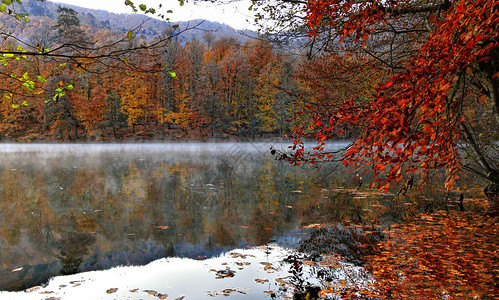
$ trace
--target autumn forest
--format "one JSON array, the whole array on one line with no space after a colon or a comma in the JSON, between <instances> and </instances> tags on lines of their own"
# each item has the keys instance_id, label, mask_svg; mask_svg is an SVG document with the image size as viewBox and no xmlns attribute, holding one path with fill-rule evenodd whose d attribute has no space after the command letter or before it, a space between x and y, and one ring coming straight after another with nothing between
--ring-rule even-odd
<instances>
[{"instance_id":1,"label":"autumn forest","mask_svg":"<svg viewBox=\"0 0 499 300\"><path fill-rule=\"evenodd\" d=\"M167 25L154 37L139 34L135 31L123 32L97 28L79 22L77 13L69 8L59 8L57 20L44 17L31 17L30 22L16 21L5 23L33 44L45 49L59 49L57 57L27 56L8 62L6 56L2 82L4 93L1 105L1 132L5 139L24 141L50 140L54 141L154 139L201 139L240 137L281 136L289 132L290 124L285 121L292 116L293 103L299 92L306 89L306 83L300 83L295 76L301 65L293 58L280 52L264 39L247 39L242 43L235 37L219 37L215 31L199 31L199 37L183 42L180 37L182 33L180 28ZM22 46L8 37L4 42L14 48ZM109 51L122 52L117 56L109 55ZM83 58L72 59L75 55Z\"/></svg>"},{"instance_id":2,"label":"autumn forest","mask_svg":"<svg viewBox=\"0 0 499 300\"><path fill-rule=\"evenodd\" d=\"M213 248L259 246L300 235L301 258L288 258L294 283L276 278L279 291L294 299L495 299L498 295L499 129L499 0L395 0L391 1L325 0L269 0L248 2L257 30L238 30L209 21L167 22L174 11L128 0L123 4L136 14L121 15L38 0L0 0L0 136L8 162L0 183L1 209L15 205L3 200L15 195L20 202L36 191L47 191L30 202L34 210L22 212L17 222L6 221L0 232L13 254L27 231L28 239L43 240L41 230L21 230L40 209L52 217L40 216L51 236L42 261L65 257L81 233L89 238L84 252L70 261L72 273L79 272L86 255L111 252L104 225L122 206L131 208L119 214L131 224L141 224L141 247L150 242L173 255L174 248L195 246L214 256ZM16 166L9 150L28 143L57 143L61 157L72 157L56 171L59 182L52 183L50 175L36 175L38 188L16 188L17 182L35 170L50 170L56 159L41 151L31 164ZM107 155L100 166L85 160L86 152L63 152L73 142L84 142ZM56 217L55 204L74 223L67 233L62 224L49 225ZM312 287L299 277L306 265L317 271L318 286ZM345 263L360 269L342 279L325 276L328 271L345 271ZM177 0L175 5L235 2L230 0ZM21 284L8 276L20 267L4 266L7 280L19 289ZM131 241L126 228L117 230L116 240ZM215 271L220 280L236 274L228 268ZM141 142L144 147L124 150L122 142ZM248 203L257 203L252 216L244 216ZM77 209L61 199L79 199ZM84 178L66 179L79 169ZM276 291L264 291L276 300ZM16 210L23 210L23 203L16 202ZM57 275L57 262L49 270ZM220 218L232 221L226 227ZM266 272L274 262L265 262ZM78 168L70 164L82 160Z\"/></svg>"}]
</instances>

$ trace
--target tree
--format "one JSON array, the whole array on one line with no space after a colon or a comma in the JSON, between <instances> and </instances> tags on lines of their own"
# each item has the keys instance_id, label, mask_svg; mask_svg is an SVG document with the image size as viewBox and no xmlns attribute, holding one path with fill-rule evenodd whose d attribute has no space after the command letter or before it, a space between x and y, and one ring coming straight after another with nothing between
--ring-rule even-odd
<instances>
[{"instance_id":1,"label":"tree","mask_svg":"<svg viewBox=\"0 0 499 300\"><path fill-rule=\"evenodd\" d=\"M380 190L386 190L391 182L399 182L407 174L419 174L425 180L432 171L442 168L446 170L446 188L450 190L459 178L459 172L463 169L470 171L486 179L494 186L499 185L497 133L499 118L499 49L498 45L499 1L470 0L464 1L393 1L382 3L377 1L332 0L328 1L308 1L305 7L306 17L312 38L320 28L328 27L334 31L334 36L344 46L334 51L363 53L387 71L384 81L369 99L353 99L342 101L341 105L325 107L322 113L315 115L312 134L306 133L307 124L297 122L294 137L293 155L289 160L296 164L303 162L327 162L338 158L324 148L324 141L337 136L336 128L347 125L356 126L361 132L352 145L343 154L342 159L345 164L372 170L375 178L373 182ZM491 132L475 132L474 125L470 121L470 113L475 106L487 107L487 120L492 124ZM318 140L318 147L306 152L303 140L310 135Z\"/></svg>"}]
</instances>

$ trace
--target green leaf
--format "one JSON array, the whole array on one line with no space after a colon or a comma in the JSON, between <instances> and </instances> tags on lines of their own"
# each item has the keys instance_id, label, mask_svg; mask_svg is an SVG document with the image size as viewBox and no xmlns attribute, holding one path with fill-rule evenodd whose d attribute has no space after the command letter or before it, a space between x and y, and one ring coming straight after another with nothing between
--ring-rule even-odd
<instances>
[{"instance_id":1,"label":"green leaf","mask_svg":"<svg viewBox=\"0 0 499 300\"><path fill-rule=\"evenodd\" d=\"M46 83L47 82L45 78L41 76L37 76L38 80L44 83Z\"/></svg>"},{"instance_id":2,"label":"green leaf","mask_svg":"<svg viewBox=\"0 0 499 300\"><path fill-rule=\"evenodd\" d=\"M2 12L6 10L6 6L4 5L0 5L0 12Z\"/></svg>"},{"instance_id":3,"label":"green leaf","mask_svg":"<svg viewBox=\"0 0 499 300\"><path fill-rule=\"evenodd\" d=\"M174 72L168 71L168 72L172 78L176 77L176 73Z\"/></svg>"},{"instance_id":4,"label":"green leaf","mask_svg":"<svg viewBox=\"0 0 499 300\"><path fill-rule=\"evenodd\" d=\"M184 0L177 0L179 1L179 5L182 6L184 5Z\"/></svg>"},{"instance_id":5,"label":"green leaf","mask_svg":"<svg viewBox=\"0 0 499 300\"><path fill-rule=\"evenodd\" d=\"M167 13L173 13L173 11L171 10L167 10Z\"/></svg>"},{"instance_id":6,"label":"green leaf","mask_svg":"<svg viewBox=\"0 0 499 300\"><path fill-rule=\"evenodd\" d=\"M128 40L131 40L133 35L133 31L131 30L127 32L127 36L126 34Z\"/></svg>"},{"instance_id":7,"label":"green leaf","mask_svg":"<svg viewBox=\"0 0 499 300\"><path fill-rule=\"evenodd\" d=\"M58 66L63 67L67 65L67 63L63 63Z\"/></svg>"},{"instance_id":8,"label":"green leaf","mask_svg":"<svg viewBox=\"0 0 499 300\"><path fill-rule=\"evenodd\" d=\"M16 0L17 3L22 4L22 1L20 0Z\"/></svg>"},{"instance_id":9,"label":"green leaf","mask_svg":"<svg viewBox=\"0 0 499 300\"><path fill-rule=\"evenodd\" d=\"M4 54L4 57L9 58L15 57L14 56L14 54L13 54L7 53L9 54Z\"/></svg>"},{"instance_id":10,"label":"green leaf","mask_svg":"<svg viewBox=\"0 0 499 300\"><path fill-rule=\"evenodd\" d=\"M140 4L139 7L142 11L146 11L147 7L146 5L142 4Z\"/></svg>"},{"instance_id":11,"label":"green leaf","mask_svg":"<svg viewBox=\"0 0 499 300\"><path fill-rule=\"evenodd\" d=\"M24 101L20 104L27 107L30 105L26 102L28 101Z\"/></svg>"},{"instance_id":12,"label":"green leaf","mask_svg":"<svg viewBox=\"0 0 499 300\"><path fill-rule=\"evenodd\" d=\"M71 84L67 86L66 88L67 90L71 90L75 87Z\"/></svg>"},{"instance_id":13,"label":"green leaf","mask_svg":"<svg viewBox=\"0 0 499 300\"><path fill-rule=\"evenodd\" d=\"M176 24L171 27L174 29L176 29L180 27L178 26L180 25Z\"/></svg>"},{"instance_id":14,"label":"green leaf","mask_svg":"<svg viewBox=\"0 0 499 300\"><path fill-rule=\"evenodd\" d=\"M2 0L2 4L3 3L7 5L11 5L13 2L13 0Z\"/></svg>"},{"instance_id":15,"label":"green leaf","mask_svg":"<svg viewBox=\"0 0 499 300\"><path fill-rule=\"evenodd\" d=\"M19 105L15 104L12 104L12 108L16 109L19 108Z\"/></svg>"}]
</instances>

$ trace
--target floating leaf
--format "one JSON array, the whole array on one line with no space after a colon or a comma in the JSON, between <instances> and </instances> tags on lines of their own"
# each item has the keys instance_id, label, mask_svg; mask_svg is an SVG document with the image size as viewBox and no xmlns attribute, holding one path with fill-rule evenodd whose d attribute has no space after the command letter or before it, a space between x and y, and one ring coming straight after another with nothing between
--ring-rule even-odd
<instances>
[{"instance_id":1,"label":"floating leaf","mask_svg":"<svg viewBox=\"0 0 499 300\"><path fill-rule=\"evenodd\" d=\"M267 282L270 280L266 279L256 279L254 280L258 283L262 283L262 284Z\"/></svg>"},{"instance_id":2,"label":"floating leaf","mask_svg":"<svg viewBox=\"0 0 499 300\"><path fill-rule=\"evenodd\" d=\"M55 292L52 291L42 291L44 292L39 292L39 294L51 294Z\"/></svg>"},{"instance_id":3,"label":"floating leaf","mask_svg":"<svg viewBox=\"0 0 499 300\"><path fill-rule=\"evenodd\" d=\"M107 290L106 293L111 294L111 293L115 293L118 289L119 288L111 288Z\"/></svg>"},{"instance_id":4,"label":"floating leaf","mask_svg":"<svg viewBox=\"0 0 499 300\"><path fill-rule=\"evenodd\" d=\"M159 293L158 292L153 290L144 290L144 292L149 294L155 296Z\"/></svg>"}]
</instances>

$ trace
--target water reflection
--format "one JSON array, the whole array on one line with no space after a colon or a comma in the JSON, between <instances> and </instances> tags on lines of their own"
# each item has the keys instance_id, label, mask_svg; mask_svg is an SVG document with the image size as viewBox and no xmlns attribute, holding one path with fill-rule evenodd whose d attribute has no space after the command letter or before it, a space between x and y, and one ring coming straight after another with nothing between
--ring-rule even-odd
<instances>
[{"instance_id":1,"label":"water reflection","mask_svg":"<svg viewBox=\"0 0 499 300\"><path fill-rule=\"evenodd\" d=\"M353 247L361 238L355 233L341 229L322 231L303 230L302 226L314 223L341 224L351 223L392 222L419 209L428 198L438 198L444 191L432 191L393 199L393 194L377 195L359 190L353 174L343 170L334 173L310 167L295 167L272 159L265 144L187 144L31 145L3 145L0 154L0 290L21 290L45 282L52 276L94 270L108 269L120 265L143 265L156 259L173 256L205 259L238 247L244 248L249 245L261 245L274 241L283 246L300 249L306 253L332 251L342 254L352 253L352 262L358 262L362 253L354 252ZM330 246L332 237L341 241L336 248Z\"/></svg>"},{"instance_id":2,"label":"water reflection","mask_svg":"<svg viewBox=\"0 0 499 300\"><path fill-rule=\"evenodd\" d=\"M284 163L276 163L268 154L268 145L251 146L223 144L167 145L154 144L150 145L5 145L1 154L0 185L0 253L1 259L0 290L18 290L39 284L54 275L109 268L114 266L144 264L155 259L167 256L175 256L196 258L209 257L238 246L260 245L281 237L289 243L300 229L300 215L295 211L285 207L300 202L301 195L291 191L299 190L312 196L316 189L312 182L314 170L292 168Z\"/></svg>"}]
</instances>

